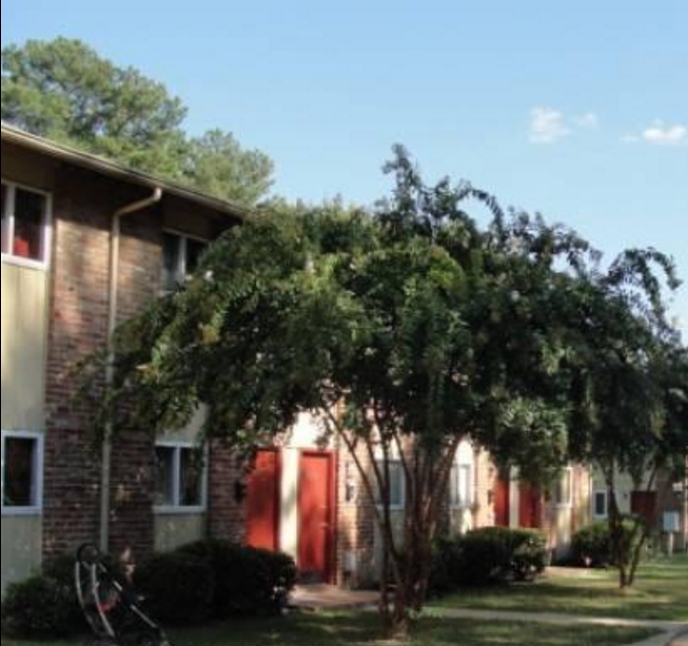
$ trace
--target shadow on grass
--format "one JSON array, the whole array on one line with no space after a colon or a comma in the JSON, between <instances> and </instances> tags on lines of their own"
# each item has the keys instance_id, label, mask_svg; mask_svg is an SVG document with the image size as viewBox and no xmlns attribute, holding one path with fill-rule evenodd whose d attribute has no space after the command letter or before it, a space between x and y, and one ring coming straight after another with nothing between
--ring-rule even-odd
<instances>
[{"instance_id":1,"label":"shadow on grass","mask_svg":"<svg viewBox=\"0 0 688 646\"><path fill-rule=\"evenodd\" d=\"M295 614L285 621L271 620L264 622L242 621L189 631L179 631L173 635L174 646L363 646L383 643L379 617L373 614L359 613L351 614L317 613L313 614ZM584 626L573 626L565 629L528 623L475 621L463 619L437 618L424 618L416 628L407 646L581 646L596 645L615 646L640 640L657 633L651 630Z\"/></svg>"},{"instance_id":2,"label":"shadow on grass","mask_svg":"<svg viewBox=\"0 0 688 646\"><path fill-rule=\"evenodd\" d=\"M681 560L676 562L646 563L640 569L636 583L632 588L624 591L619 589L615 570L571 571L567 574L559 571L546 576L534 584L517 584L501 587L469 588L463 589L443 599L434 599L431 603L434 607L444 606L449 607L557 613L655 620L688 620L688 562Z\"/></svg>"},{"instance_id":3,"label":"shadow on grass","mask_svg":"<svg viewBox=\"0 0 688 646\"><path fill-rule=\"evenodd\" d=\"M390 644L381 640L380 618L371 613L327 613L305 614L296 613L288 617L259 620L239 620L210 626L171 631L170 635L173 646L366 646ZM446 618L426 618L420 622L411 640L404 646L618 646L635 642L650 636L654 632L641 629L572 626L567 628L540 625L532 623L478 621ZM18 642L3 639L3 646L57 646L58 644ZM88 642L61 642L58 646L87 646Z\"/></svg>"}]
</instances>

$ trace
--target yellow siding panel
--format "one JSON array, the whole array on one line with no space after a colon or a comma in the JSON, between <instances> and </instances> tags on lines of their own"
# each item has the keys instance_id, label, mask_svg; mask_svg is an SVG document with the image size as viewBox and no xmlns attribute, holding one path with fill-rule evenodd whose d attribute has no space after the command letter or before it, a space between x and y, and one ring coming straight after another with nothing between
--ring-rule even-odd
<instances>
[{"instance_id":1,"label":"yellow siding panel","mask_svg":"<svg viewBox=\"0 0 688 646\"><path fill-rule=\"evenodd\" d=\"M205 537L205 514L155 514L155 550L161 552L171 551L182 545L199 540Z\"/></svg>"},{"instance_id":2,"label":"yellow siding panel","mask_svg":"<svg viewBox=\"0 0 688 646\"><path fill-rule=\"evenodd\" d=\"M30 269L2 262L2 306L1 339L2 351L1 418L2 428L6 430L39 430L45 427L45 396L47 321L47 288L48 274L42 270Z\"/></svg>"},{"instance_id":3,"label":"yellow siding panel","mask_svg":"<svg viewBox=\"0 0 688 646\"><path fill-rule=\"evenodd\" d=\"M1 526L1 565L2 579L1 583L3 593L8 583L24 579L38 569L40 565L42 524L40 516L3 516Z\"/></svg>"}]
</instances>

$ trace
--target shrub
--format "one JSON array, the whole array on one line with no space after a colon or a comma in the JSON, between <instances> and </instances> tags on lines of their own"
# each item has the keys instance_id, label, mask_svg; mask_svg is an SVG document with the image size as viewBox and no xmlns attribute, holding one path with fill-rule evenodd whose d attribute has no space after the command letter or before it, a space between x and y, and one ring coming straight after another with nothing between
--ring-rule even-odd
<instances>
[{"instance_id":1,"label":"shrub","mask_svg":"<svg viewBox=\"0 0 688 646\"><path fill-rule=\"evenodd\" d=\"M545 570L549 559L545 538L541 533L535 530L523 529L515 529L510 532L511 540L510 544L511 552L511 559L510 568L513 579L521 581L530 581Z\"/></svg>"},{"instance_id":2,"label":"shrub","mask_svg":"<svg viewBox=\"0 0 688 646\"><path fill-rule=\"evenodd\" d=\"M44 575L35 575L21 582L9 584L5 599L2 604L2 628L5 633L12 636L29 639L41 639L57 637L67 637L84 631L86 627L78 605L63 584L55 579Z\"/></svg>"},{"instance_id":3,"label":"shrub","mask_svg":"<svg viewBox=\"0 0 688 646\"><path fill-rule=\"evenodd\" d=\"M268 552L264 555L267 559L270 572L274 609L279 612L283 609L287 602L289 594L293 589L296 583L298 573L295 561L292 557L282 552Z\"/></svg>"},{"instance_id":4,"label":"shrub","mask_svg":"<svg viewBox=\"0 0 688 646\"><path fill-rule=\"evenodd\" d=\"M441 595L453 591L462 577L463 561L463 555L460 539L450 539L442 537L436 540L433 545L433 551L430 580L430 595Z\"/></svg>"},{"instance_id":5,"label":"shrub","mask_svg":"<svg viewBox=\"0 0 688 646\"><path fill-rule=\"evenodd\" d=\"M443 539L437 542L435 547L431 579L431 591L435 593L447 592L462 585L484 585L514 580L521 581L531 580L546 567L547 551L544 537L538 532L533 530L491 527L474 530L454 539Z\"/></svg>"},{"instance_id":6,"label":"shrub","mask_svg":"<svg viewBox=\"0 0 688 646\"><path fill-rule=\"evenodd\" d=\"M50 637L67 637L88 631L88 627L81 611L74 586L74 557L65 555L44 563L42 573L34 575L23 581L10 584L7 589L1 612L3 632L16 637L30 639L44 639Z\"/></svg>"},{"instance_id":7,"label":"shrub","mask_svg":"<svg viewBox=\"0 0 688 646\"><path fill-rule=\"evenodd\" d=\"M471 585L483 585L505 580L510 561L510 552L508 538L509 529L492 527L470 531L460 541L463 556L462 560L461 583Z\"/></svg>"},{"instance_id":8,"label":"shrub","mask_svg":"<svg viewBox=\"0 0 688 646\"><path fill-rule=\"evenodd\" d=\"M173 552L153 555L139 563L134 573L134 587L143 595L145 610L161 622L178 625L198 623L211 618L228 618L234 616L275 614L281 611L289 593L295 585L297 570L293 559L287 555L243 546L220 540L209 540L189 544ZM11 636L28 639L62 638L89 631L79 605L73 583L74 559L70 555L45 563L43 573L8 587L2 606L2 631Z\"/></svg>"},{"instance_id":9,"label":"shrub","mask_svg":"<svg viewBox=\"0 0 688 646\"><path fill-rule=\"evenodd\" d=\"M43 574L57 583L59 587L60 611L61 617L60 622L63 627L65 634L75 634L82 633L88 630L88 626L79 603L75 587L74 574L75 563L72 555L66 554L45 561L43 565Z\"/></svg>"},{"instance_id":10,"label":"shrub","mask_svg":"<svg viewBox=\"0 0 688 646\"><path fill-rule=\"evenodd\" d=\"M571 545L574 562L578 565L601 567L615 564L608 521L599 521L581 529L574 534ZM631 516L625 516L622 522L622 535L620 548L622 560L630 561L633 550L637 547L638 541L643 539L646 529L643 525L634 535L634 529L638 520Z\"/></svg>"},{"instance_id":11,"label":"shrub","mask_svg":"<svg viewBox=\"0 0 688 646\"><path fill-rule=\"evenodd\" d=\"M571 543L571 549L574 562L579 565L602 566L609 564L611 559L611 552L609 528L606 521L601 521L585 527L579 530L573 535Z\"/></svg>"},{"instance_id":12,"label":"shrub","mask_svg":"<svg viewBox=\"0 0 688 646\"><path fill-rule=\"evenodd\" d=\"M177 551L163 554L156 554L144 560L137 567L134 574L134 586L144 596L146 609L156 618L166 623L180 625L197 623L209 619L212 615L215 586L215 577L209 561L187 553Z\"/></svg>"},{"instance_id":13,"label":"shrub","mask_svg":"<svg viewBox=\"0 0 688 646\"><path fill-rule=\"evenodd\" d=\"M215 618L222 619L234 616L273 614L280 611L296 581L296 567L293 559L287 555L235 544L224 540L210 540L197 542L181 547L178 551L206 560L215 574L215 587L213 603L213 614Z\"/></svg>"}]
</instances>

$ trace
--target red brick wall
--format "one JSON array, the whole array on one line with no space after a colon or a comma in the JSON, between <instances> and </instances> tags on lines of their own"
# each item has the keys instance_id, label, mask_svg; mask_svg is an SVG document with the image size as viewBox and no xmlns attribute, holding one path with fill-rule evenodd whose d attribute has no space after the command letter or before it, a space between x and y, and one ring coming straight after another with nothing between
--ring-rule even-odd
<instances>
[{"instance_id":1,"label":"red brick wall","mask_svg":"<svg viewBox=\"0 0 688 646\"><path fill-rule=\"evenodd\" d=\"M45 443L43 535L44 557L74 549L82 541L98 541L100 498L100 448L92 431L92 410L74 401L76 385L71 372L81 359L107 345L110 233L112 215L118 208L148 194L148 190L127 186L81 169L63 166L57 173L53 198L53 251L49 313L46 400L48 415ZM141 553L153 547L152 491L153 436L144 430L127 433L116 439L112 462L111 543L115 551L130 547ZM158 291L160 275L160 218L154 210L135 214L123 226L120 281L120 318L132 315Z\"/></svg>"},{"instance_id":2,"label":"red brick wall","mask_svg":"<svg viewBox=\"0 0 688 646\"><path fill-rule=\"evenodd\" d=\"M480 527L491 526L495 525L494 502L495 488L497 484L498 476L498 470L493 463L486 451L476 450L474 459L475 475L475 498L474 527Z\"/></svg>"},{"instance_id":3,"label":"red brick wall","mask_svg":"<svg viewBox=\"0 0 688 646\"><path fill-rule=\"evenodd\" d=\"M218 440L212 440L210 446L208 472L208 532L210 537L226 539L238 542L243 542L245 525L245 501L237 498L237 484L244 482L244 471L230 449Z\"/></svg>"},{"instance_id":4,"label":"red brick wall","mask_svg":"<svg viewBox=\"0 0 688 646\"><path fill-rule=\"evenodd\" d=\"M337 531L337 584L354 588L368 585L375 579L374 542L376 522L374 518L374 508L364 487L353 459L343 443L338 447L337 484L337 504L338 508ZM365 469L370 465L365 449L361 448L357 453Z\"/></svg>"}]
</instances>

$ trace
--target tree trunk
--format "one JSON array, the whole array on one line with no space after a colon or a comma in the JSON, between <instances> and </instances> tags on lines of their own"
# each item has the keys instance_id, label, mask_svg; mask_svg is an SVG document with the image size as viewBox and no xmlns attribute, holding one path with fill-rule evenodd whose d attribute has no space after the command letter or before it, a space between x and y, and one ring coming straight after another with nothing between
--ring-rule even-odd
<instances>
[{"instance_id":1,"label":"tree trunk","mask_svg":"<svg viewBox=\"0 0 688 646\"><path fill-rule=\"evenodd\" d=\"M394 597L394 607L392 611L388 637L393 640L398 641L407 641L410 635L411 621L408 609L409 607L407 595L407 582L400 582L397 586Z\"/></svg>"}]
</instances>

